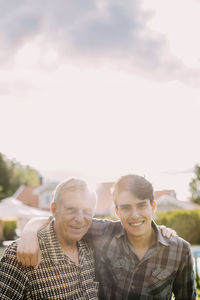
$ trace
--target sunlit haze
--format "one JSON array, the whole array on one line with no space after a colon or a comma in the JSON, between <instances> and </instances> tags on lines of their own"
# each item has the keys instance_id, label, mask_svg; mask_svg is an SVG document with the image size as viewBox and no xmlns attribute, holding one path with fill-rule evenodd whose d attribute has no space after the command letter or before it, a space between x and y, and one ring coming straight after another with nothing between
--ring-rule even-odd
<instances>
[{"instance_id":1,"label":"sunlit haze","mask_svg":"<svg viewBox=\"0 0 200 300\"><path fill-rule=\"evenodd\" d=\"M199 124L200 108L200 45L198 34L200 23L200 2L192 0L162 1L153 0L137 1L84 1L84 8L81 0L70 4L66 1L48 2L48 12L39 2L29 2L22 0L19 5L7 2L1 4L2 26L0 61L1 146L0 151L8 157L35 168L46 179L59 180L71 175L82 176L92 182L112 181L125 173L137 173L152 181L155 189L174 189L179 200L186 200L189 196L188 186L192 176L194 165L200 162L200 128Z\"/></svg>"}]
</instances>

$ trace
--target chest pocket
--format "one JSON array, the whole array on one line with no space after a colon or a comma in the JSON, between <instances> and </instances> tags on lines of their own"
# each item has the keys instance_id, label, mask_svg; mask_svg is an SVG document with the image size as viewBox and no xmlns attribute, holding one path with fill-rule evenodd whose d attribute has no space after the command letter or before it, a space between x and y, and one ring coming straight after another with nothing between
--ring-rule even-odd
<instances>
[{"instance_id":1,"label":"chest pocket","mask_svg":"<svg viewBox=\"0 0 200 300\"><path fill-rule=\"evenodd\" d=\"M112 260L106 259L102 257L99 264L99 274L100 278L99 279L103 284L103 289L106 290L106 294L109 290L119 291L124 289L125 280L127 276L127 272L125 268L125 263L121 262L119 258L116 258L116 260Z\"/></svg>"},{"instance_id":2,"label":"chest pocket","mask_svg":"<svg viewBox=\"0 0 200 300\"><path fill-rule=\"evenodd\" d=\"M163 269L157 268L157 269L153 271L149 277L149 280L146 281L145 287L148 293L156 298L153 299L160 299L164 300L167 299L171 299L171 295L173 282L175 277L175 272L172 267L171 269L169 268Z\"/></svg>"}]
</instances>

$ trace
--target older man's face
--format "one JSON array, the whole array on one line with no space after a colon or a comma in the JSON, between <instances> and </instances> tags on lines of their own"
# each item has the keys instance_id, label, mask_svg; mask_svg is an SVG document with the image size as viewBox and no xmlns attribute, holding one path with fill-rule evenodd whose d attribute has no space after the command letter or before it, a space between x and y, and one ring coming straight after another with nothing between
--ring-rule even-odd
<instances>
[{"instance_id":1,"label":"older man's face","mask_svg":"<svg viewBox=\"0 0 200 300\"><path fill-rule=\"evenodd\" d=\"M62 199L57 203L52 205L52 211L55 218L55 226L54 226L58 240L62 243L74 244L84 236L87 232L91 224L95 208L95 201L89 192L85 191L75 191L71 192L64 192L62 195Z\"/></svg>"}]
</instances>

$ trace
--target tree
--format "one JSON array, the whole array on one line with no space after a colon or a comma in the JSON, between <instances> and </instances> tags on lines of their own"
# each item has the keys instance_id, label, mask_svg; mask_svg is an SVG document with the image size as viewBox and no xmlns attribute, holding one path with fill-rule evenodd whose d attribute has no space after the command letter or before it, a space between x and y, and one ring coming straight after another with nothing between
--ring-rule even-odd
<instances>
[{"instance_id":1,"label":"tree","mask_svg":"<svg viewBox=\"0 0 200 300\"><path fill-rule=\"evenodd\" d=\"M191 195L190 200L195 203L200 204L200 165L196 164L198 165L195 165L194 174L195 172L195 177L193 178L192 179L190 183L189 184Z\"/></svg>"},{"instance_id":2,"label":"tree","mask_svg":"<svg viewBox=\"0 0 200 300\"><path fill-rule=\"evenodd\" d=\"M15 160L11 160L7 159L4 155L0 153L0 199L13 195L16 190L22 185L26 185L34 187L39 185L40 183L40 176L38 172L34 169L29 166L24 166L20 163Z\"/></svg>"},{"instance_id":3,"label":"tree","mask_svg":"<svg viewBox=\"0 0 200 300\"><path fill-rule=\"evenodd\" d=\"M10 191L10 174L9 170L8 163L5 156L1 153L0 154L0 200L8 195L9 195Z\"/></svg>"}]
</instances>

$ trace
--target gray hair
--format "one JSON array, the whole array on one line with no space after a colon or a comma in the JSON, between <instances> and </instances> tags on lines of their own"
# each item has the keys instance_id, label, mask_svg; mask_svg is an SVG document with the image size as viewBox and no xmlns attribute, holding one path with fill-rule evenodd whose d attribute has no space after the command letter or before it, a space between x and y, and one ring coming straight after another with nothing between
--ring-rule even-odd
<instances>
[{"instance_id":1,"label":"gray hair","mask_svg":"<svg viewBox=\"0 0 200 300\"><path fill-rule=\"evenodd\" d=\"M66 179L57 185L53 193L53 201L54 203L58 203L62 198L63 193L66 192L87 192L94 201L97 202L97 196L95 192L90 190L87 184L83 179L75 178L69 178L67 179Z\"/></svg>"}]
</instances>

